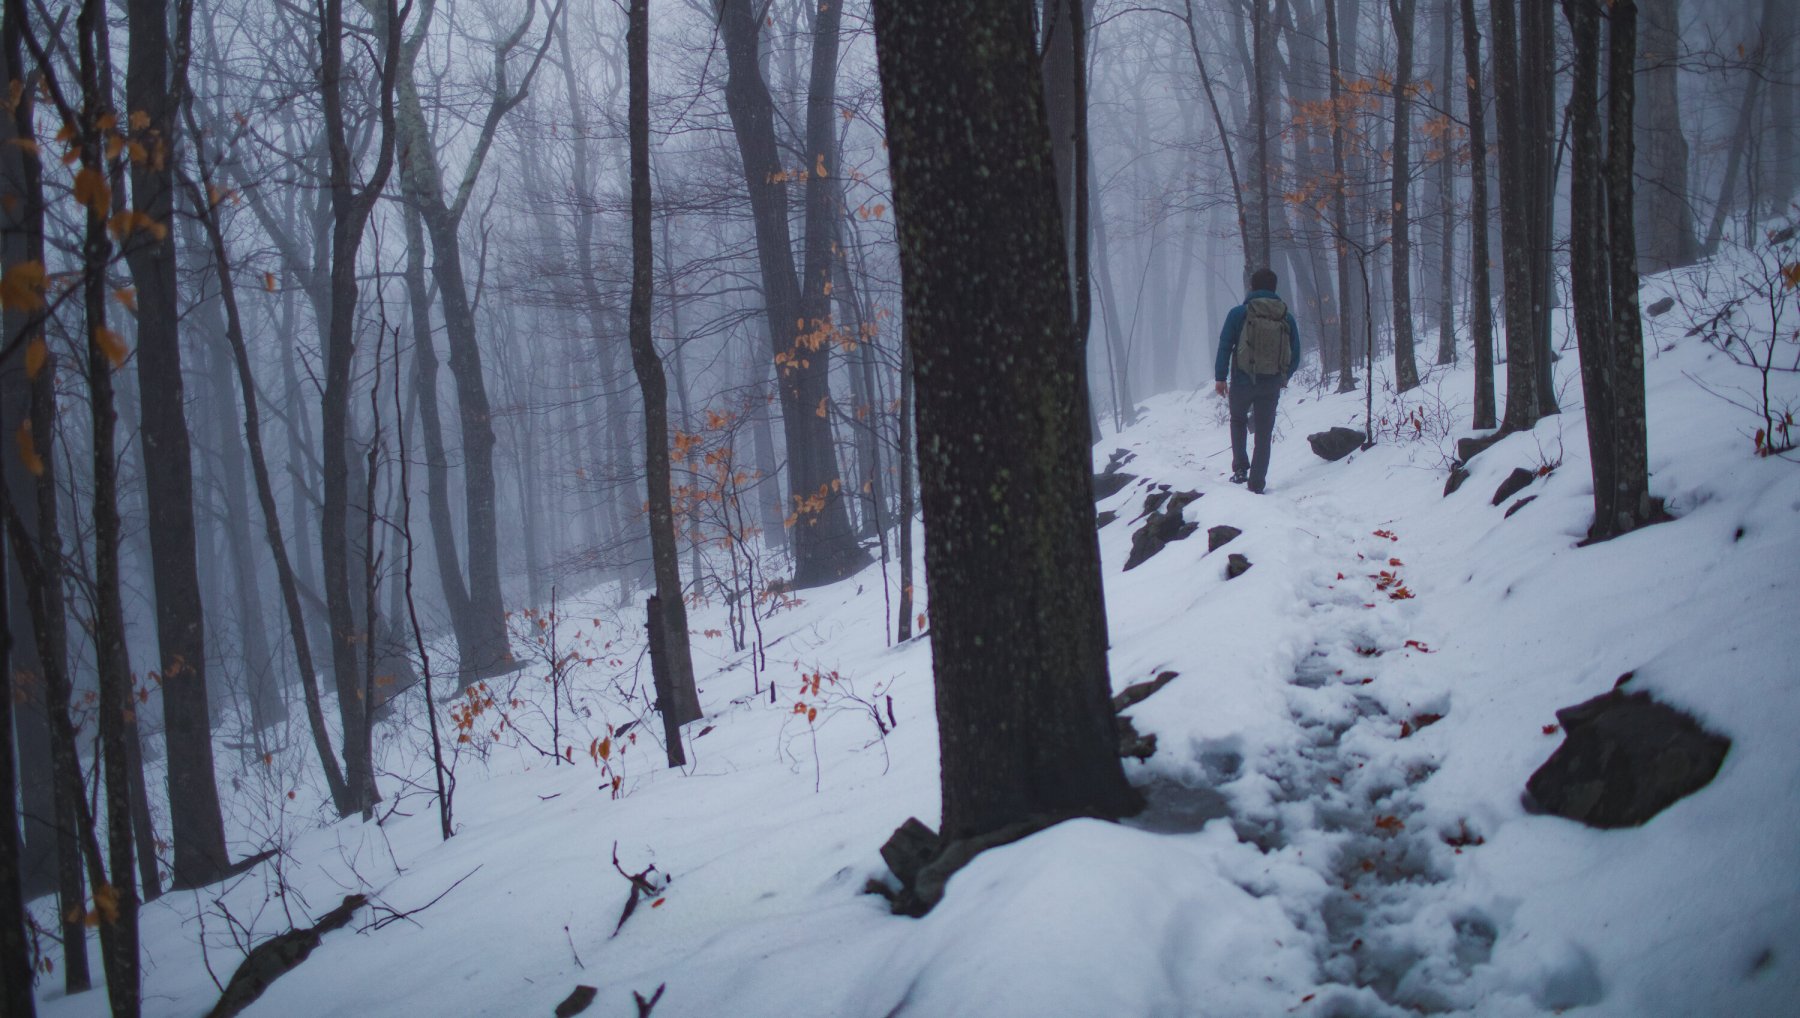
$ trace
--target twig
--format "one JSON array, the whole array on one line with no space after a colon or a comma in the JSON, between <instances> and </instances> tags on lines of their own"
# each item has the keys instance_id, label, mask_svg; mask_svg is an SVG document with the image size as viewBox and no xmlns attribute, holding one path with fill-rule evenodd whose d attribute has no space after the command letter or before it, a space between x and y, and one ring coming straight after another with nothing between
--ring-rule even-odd
<instances>
[{"instance_id":1,"label":"twig","mask_svg":"<svg viewBox=\"0 0 1800 1018\"><path fill-rule=\"evenodd\" d=\"M380 929L396 921L405 920L424 928L411 918L415 915L429 909L481 869L482 865L478 864L475 868L454 882L432 899L419 907L402 912L383 906L376 906L387 909L387 914L360 928L359 933Z\"/></svg>"},{"instance_id":2,"label":"twig","mask_svg":"<svg viewBox=\"0 0 1800 1018\"><path fill-rule=\"evenodd\" d=\"M631 892L611 937L616 937L625 923L634 913L641 897L657 894L661 889L649 880L649 875L657 871L653 864L636 874L627 873L620 864L617 853L617 842L614 841L612 853L612 862L616 870L627 879L631 886Z\"/></svg>"}]
</instances>

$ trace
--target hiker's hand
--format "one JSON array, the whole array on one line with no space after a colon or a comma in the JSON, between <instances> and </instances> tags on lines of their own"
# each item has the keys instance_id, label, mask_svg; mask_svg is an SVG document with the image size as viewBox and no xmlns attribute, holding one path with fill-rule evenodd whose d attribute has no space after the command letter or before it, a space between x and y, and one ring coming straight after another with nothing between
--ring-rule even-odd
<instances>
[{"instance_id":1,"label":"hiker's hand","mask_svg":"<svg viewBox=\"0 0 1800 1018\"><path fill-rule=\"evenodd\" d=\"M1223 381L1215 381L1215 393L1219 396L1224 398L1227 394L1227 383Z\"/></svg>"}]
</instances>

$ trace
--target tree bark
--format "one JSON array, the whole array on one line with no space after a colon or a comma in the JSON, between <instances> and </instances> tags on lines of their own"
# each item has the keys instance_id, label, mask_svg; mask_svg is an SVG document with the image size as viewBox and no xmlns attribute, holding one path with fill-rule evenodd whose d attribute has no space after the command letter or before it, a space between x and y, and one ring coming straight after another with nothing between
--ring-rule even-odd
<instances>
[{"instance_id":1,"label":"tree bark","mask_svg":"<svg viewBox=\"0 0 1800 1018\"><path fill-rule=\"evenodd\" d=\"M1610 534L1625 533L1654 520L1661 510L1649 493L1643 338L1639 298L1638 254L1634 227L1635 195L1634 125L1638 10L1635 0L1608 0L1609 78L1607 84L1607 149L1605 175L1610 284L1610 362L1613 396L1611 431L1614 487L1610 495ZM1594 477L1597 500L1600 478Z\"/></svg>"},{"instance_id":2,"label":"tree bark","mask_svg":"<svg viewBox=\"0 0 1800 1018\"><path fill-rule=\"evenodd\" d=\"M84 900L80 837L84 801L79 762L68 711L70 702L54 448L56 426L55 367L35 314L11 308L4 315L5 334L36 346L46 354L35 375L14 370L0 384L0 399L5 403L0 432L12 434L28 429L42 466L34 477L18 455L6 457L4 479L9 495L19 492L18 527L8 524L8 537L20 547L12 571L0 571L11 585L4 619L13 635L13 673L41 678L40 694L16 701L21 787L21 801L27 817L19 873L28 897L35 886L31 872L34 859L51 857L64 947L63 974L65 993L74 994L91 988L85 928L79 913ZM25 83L10 117L0 118L0 192L1 255L8 266L28 261L43 264L45 251L42 164L10 139L32 136L37 90L25 69L25 4L8 0L0 27L0 57L7 62L0 79ZM46 561L50 565L26 573L29 564ZM26 743L35 728L35 745L29 753ZM33 770L42 771L37 781L29 781Z\"/></svg>"},{"instance_id":3,"label":"tree bark","mask_svg":"<svg viewBox=\"0 0 1800 1018\"><path fill-rule=\"evenodd\" d=\"M1331 141L1333 165L1332 210L1337 288L1340 298L1338 310L1340 370L1337 391L1343 393L1354 391L1357 384L1354 371L1356 358L1350 259L1351 239L1347 191L1348 185L1344 120L1347 114L1342 105L1343 71L1341 66L1337 0L1324 0L1327 29L1327 47L1329 74L1329 106L1331 113Z\"/></svg>"},{"instance_id":4,"label":"tree bark","mask_svg":"<svg viewBox=\"0 0 1800 1018\"><path fill-rule=\"evenodd\" d=\"M1487 148L1484 104L1481 91L1480 27L1475 11L1474 0L1461 0L1467 109L1471 159L1470 329L1474 346L1475 382L1473 427L1481 430L1497 426L1494 380L1492 301L1490 291L1489 241L1489 210L1487 180Z\"/></svg>"},{"instance_id":5,"label":"tree bark","mask_svg":"<svg viewBox=\"0 0 1800 1018\"><path fill-rule=\"evenodd\" d=\"M873 9L899 229L908 335L917 375L933 657L940 728L943 838L954 842L1015 823L1079 815L1117 817L1138 807L1118 761L1105 652L1106 628L1092 500L1084 349L1073 327L1061 225L1028 8L1005 0L974 0L926 6L877 0Z\"/></svg>"},{"instance_id":6,"label":"tree bark","mask_svg":"<svg viewBox=\"0 0 1800 1018\"><path fill-rule=\"evenodd\" d=\"M652 634L653 646L660 646L665 683L660 710L673 727L701 717L694 678L672 503L666 377L651 333L654 267L649 142L648 0L631 0L627 43L629 74L629 148L631 203L632 281L629 333L633 366L641 392L645 418L645 469L653 571L661 610L651 617L662 626L660 633ZM670 748L672 760L680 745Z\"/></svg>"},{"instance_id":7,"label":"tree bark","mask_svg":"<svg viewBox=\"0 0 1800 1018\"><path fill-rule=\"evenodd\" d=\"M165 727L175 888L197 888L218 879L230 868L214 774L207 687L204 620L197 567L191 452L185 409L176 285L176 248L172 239L154 239L148 230L138 230L126 243L127 260L136 289L141 425ZM130 0L126 101L132 112L147 115L147 128L133 134L153 157L131 163L133 204L167 232L173 225L174 167L179 159L175 111L186 67L177 65L171 86L168 0Z\"/></svg>"},{"instance_id":8,"label":"tree bark","mask_svg":"<svg viewBox=\"0 0 1800 1018\"><path fill-rule=\"evenodd\" d=\"M1440 235L1438 250L1440 261L1436 278L1437 312L1439 339L1436 363L1442 367L1456 363L1455 294L1455 189L1453 171L1453 139L1447 122L1440 142L1437 160L1438 204ZM1439 40L1441 63L1437 91L1448 111L1455 73L1455 28L1457 0L1442 0Z\"/></svg>"},{"instance_id":9,"label":"tree bark","mask_svg":"<svg viewBox=\"0 0 1800 1018\"><path fill-rule=\"evenodd\" d=\"M13 632L10 609L14 596L8 574L4 543L0 541L0 1002L6 1015L18 1018L33 1018L36 1014L30 946L27 938L26 913L19 862L21 858L21 831L17 804L18 776L15 764L13 732L14 728L15 683L12 665Z\"/></svg>"},{"instance_id":10,"label":"tree bark","mask_svg":"<svg viewBox=\"0 0 1800 1018\"><path fill-rule=\"evenodd\" d=\"M1391 217L1391 282L1393 301L1393 328L1396 390L1404 393L1418 385L1419 379L1414 350L1414 329L1411 292L1411 249L1409 212L1410 152L1410 112L1416 0L1387 0L1398 45L1393 83L1394 131L1392 140Z\"/></svg>"},{"instance_id":11,"label":"tree bark","mask_svg":"<svg viewBox=\"0 0 1800 1018\"><path fill-rule=\"evenodd\" d=\"M1499 174L1507 364L1504 427L1508 431L1529 430L1540 417L1537 362L1540 346L1535 340L1530 219L1535 195L1530 171L1532 144L1526 135L1525 114L1520 94L1519 41L1514 0L1490 0L1491 44L1500 153Z\"/></svg>"}]
</instances>

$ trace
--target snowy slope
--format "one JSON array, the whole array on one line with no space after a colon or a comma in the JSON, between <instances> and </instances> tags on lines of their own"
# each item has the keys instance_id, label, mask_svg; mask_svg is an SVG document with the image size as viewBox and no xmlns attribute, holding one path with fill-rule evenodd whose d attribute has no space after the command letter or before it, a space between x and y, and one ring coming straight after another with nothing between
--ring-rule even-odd
<instances>
[{"instance_id":1,"label":"snowy slope","mask_svg":"<svg viewBox=\"0 0 1800 1018\"><path fill-rule=\"evenodd\" d=\"M1306 450L1306 433L1361 421L1361 397L1289 390L1266 496L1229 485L1223 404L1208 392L1164 394L1095 454L1129 448L1140 482L1099 504L1121 517L1101 530L1116 688L1173 669L1180 677L1129 713L1160 749L1130 770L1152 807L1124 825L1074 821L977 858L924 920L896 918L862 886L885 873L878 846L909 814L936 823L935 727L926 640L887 646L880 570L817 592L765 622L770 669L759 678L721 635L695 637L707 721L688 727L693 763L684 774L663 767L654 718L600 765L591 741L638 715L636 623L600 603L565 605L565 624L595 641L561 717L572 764L555 765L521 741L549 745L543 668L496 694L516 727L474 756L497 714L484 713L458 766L457 837L441 843L430 798L389 775L386 822L321 824L302 729L268 762L222 759L221 767L291 811L236 816L244 851L276 836L288 852L223 890L172 895L145 909L146 1015L193 1016L209 1008L247 939L270 936L365 890L376 902L250 1009L249 1015L546 1015L578 983L600 989L589 1015L636 1016L631 994L667 986L656 1016L1087 1016L1487 1014L1791 1015L1800 985L1800 640L1792 620L1800 546L1800 464L1751 455L1751 417L1708 391L1751 385L1750 372L1684 331L1693 317L1680 309L1652 322L1649 398L1653 485L1678 519L1597 547L1579 548L1592 504L1573 350L1557 365L1565 412L1477 456L1462 490L1442 496L1450 442L1467 416L1469 372L1439 370L1402 405L1378 393L1376 414L1401 423L1373 449L1329 465ZM1735 741L1718 779L1639 829L1602 832L1523 812L1525 778L1555 749L1554 711L1608 689L1622 672ZM1132 523L1153 483L1203 493L1185 512L1201 531L1125 573ZM417 703L387 733L382 754L391 772L426 782ZM1538 496L1508 519L1489 495L1517 467L1553 467L1521 494ZM612 936L629 891L621 867L670 881ZM105 1014L103 993L68 999L46 986L42 1012L55 1018ZM1241 527L1242 537L1209 555L1205 527ZM695 633L725 629L722 605L696 612ZM1224 578L1229 551L1254 563L1242 577ZM1778 397L1800 402L1792 375L1776 378ZM803 674L837 674L803 695Z\"/></svg>"}]
</instances>

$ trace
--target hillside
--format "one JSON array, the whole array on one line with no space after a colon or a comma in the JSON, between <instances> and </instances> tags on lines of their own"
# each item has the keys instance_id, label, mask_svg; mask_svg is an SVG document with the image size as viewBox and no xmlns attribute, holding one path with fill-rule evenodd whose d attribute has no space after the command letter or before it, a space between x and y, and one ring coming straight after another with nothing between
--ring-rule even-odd
<instances>
[{"instance_id":1,"label":"hillside","mask_svg":"<svg viewBox=\"0 0 1800 1018\"><path fill-rule=\"evenodd\" d=\"M1309 453L1304 436L1338 424L1361 427L1362 398L1297 385L1284 398L1268 494L1229 485L1224 403L1207 391L1163 394L1145 403L1142 419L1096 447L1096 470L1124 448L1135 481L1097 505L1119 516L1101 529L1115 690L1171 670L1178 676L1128 713L1157 752L1127 768L1151 807L1125 824L1074 821L975 859L926 919L897 918L864 884L887 874L877 850L908 815L935 824L938 792L928 639L888 646L881 569L811 592L763 622L767 671L731 648L718 601L692 615L706 721L692 726L688 771L664 768L654 720L597 743L644 712L638 622L598 592L559 604L559 644L593 660L570 673L552 764L547 669L539 665L495 687L456 763L455 838L440 842L418 702L407 703L381 736L385 822L326 824L301 726L264 761L221 750L221 779L267 789L268 812L230 817L240 852L277 841L285 853L223 889L169 895L144 910L146 1015L204 1014L248 943L314 919L356 891L373 901L250 1009L248 1015L547 1015L580 983L599 988L591 1016L639 1015L631 995L665 988L655 1016L1077 1016L1482 1014L1767 1015L1790 1013L1800 985L1800 689L1793 608L1800 551L1800 468L1790 459L1753 456L1754 418L1719 395L1753 388L1757 376L1687 330L1700 311L1681 307L1648 323L1651 480L1676 519L1606 544L1581 548L1592 504L1574 350L1557 366L1564 412L1475 456L1460 491L1443 495L1451 447L1467 418L1468 369L1439 370L1403 402L1376 393L1377 446L1330 464ZM1554 712L1610 689L1621 674L1733 741L1717 779L1640 827L1602 832L1523 809L1525 780L1561 742ZM1200 493L1184 515L1200 529L1129 572L1123 568L1146 496L1161 485ZM41 989L42 1014L63 1018L104 1014L105 996ZM631 888L614 857L656 890L613 935ZM1539 474L1519 496L1491 506L1494 489L1519 466ZM1777 402L1800 402L1795 375L1775 374ZM1206 530L1220 524L1243 533L1209 554ZM1227 580L1228 554L1246 556L1249 571ZM1646 304L1677 281L1650 281Z\"/></svg>"}]
</instances>

